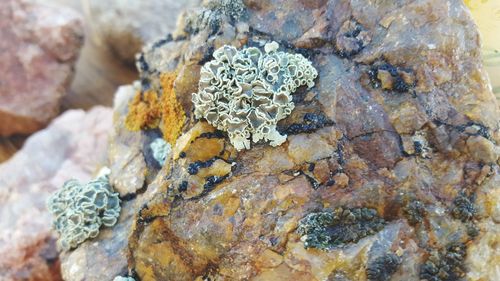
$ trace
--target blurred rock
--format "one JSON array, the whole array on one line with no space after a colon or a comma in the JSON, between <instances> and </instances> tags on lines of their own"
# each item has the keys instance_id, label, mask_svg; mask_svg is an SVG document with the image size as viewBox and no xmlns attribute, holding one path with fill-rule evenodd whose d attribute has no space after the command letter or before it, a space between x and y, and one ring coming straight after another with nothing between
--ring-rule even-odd
<instances>
[{"instance_id":1,"label":"blurred rock","mask_svg":"<svg viewBox=\"0 0 500 281\"><path fill-rule=\"evenodd\" d=\"M55 235L51 230L51 218L45 206L46 199L68 179L75 178L81 181L88 181L101 165L105 164L108 137L108 133L111 128L112 114L110 108L96 107L88 112L77 110L68 111L56 119L45 129L33 135L27 140L22 149L9 160L0 165L0 280L61 280L58 255L55 246Z\"/></svg>"},{"instance_id":2,"label":"blurred rock","mask_svg":"<svg viewBox=\"0 0 500 281\"><path fill-rule=\"evenodd\" d=\"M81 16L71 9L39 3L32 3L22 0L5 0L0 2L0 50L0 74L0 121L0 135L6 136L14 134L29 134L43 127L59 113L61 98L66 94L74 71L74 65L83 42L83 30Z\"/></svg>"},{"instance_id":3,"label":"blurred rock","mask_svg":"<svg viewBox=\"0 0 500 281\"><path fill-rule=\"evenodd\" d=\"M109 0L107 1L95 0L88 1L90 12L89 18L92 20L92 26L101 37L112 49L119 58L132 65L135 58L135 54L139 52L144 44L161 38L174 31L179 13L187 8L197 6L202 0L150 0L146 1L128 0Z\"/></svg>"}]
</instances>

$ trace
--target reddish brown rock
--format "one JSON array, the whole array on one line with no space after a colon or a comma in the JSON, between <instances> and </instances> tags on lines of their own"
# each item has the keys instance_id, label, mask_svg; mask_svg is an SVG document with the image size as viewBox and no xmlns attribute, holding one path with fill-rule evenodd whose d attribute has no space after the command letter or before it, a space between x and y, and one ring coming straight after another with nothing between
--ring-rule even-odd
<instances>
[{"instance_id":1,"label":"reddish brown rock","mask_svg":"<svg viewBox=\"0 0 500 281\"><path fill-rule=\"evenodd\" d=\"M84 248L64 256L64 271L69 271L78 254L80 264L97 264L92 258L99 257L105 265L107 256L89 245L119 245L114 249L121 254L126 246L128 274L140 280L410 280L495 280L500 278L496 256L498 248L500 169L498 165L499 123L500 112L482 69L477 30L461 0L346 1L336 0L250 1L245 1L244 14L237 10L239 1L213 1L209 8L186 17L194 20L180 25L186 33L170 42L147 47L137 63L141 72L139 92L154 91L159 95L172 90L186 113L181 135L172 147L172 155L161 168L149 160L147 146L162 133L154 129L146 129L133 135L124 131L123 119L128 111L120 107L115 117L115 144L137 152L128 165L146 168L146 175L127 175L128 169L123 169L123 149L110 151L109 157L116 160L115 173L116 178L144 178L144 187L126 198L135 210L127 247L123 242L123 228L116 229L117 240L110 234L84 244ZM289 136L283 146L273 147L261 143L239 153L232 147L225 133L192 116L191 93L199 75L195 70L212 57L213 51L223 45L260 47L272 40L280 42L281 50L304 54L319 72L314 88L298 90L293 96L295 110L278 124L278 130ZM171 90L161 87L160 78L165 73L178 75ZM76 276L94 276L94 268L74 267ZM114 261L109 276L119 268Z\"/></svg>"},{"instance_id":2,"label":"reddish brown rock","mask_svg":"<svg viewBox=\"0 0 500 281\"><path fill-rule=\"evenodd\" d=\"M51 218L45 205L48 196L60 187L67 179L74 178L84 181L89 180L96 171L99 165L105 164L107 147L108 133L111 127L111 109L102 107L97 107L87 112L80 110L74 110L68 111L53 121L49 127L31 136L26 142L21 150L6 162L0 165L0 280L61 280L58 255L55 245L56 236L51 230Z\"/></svg>"},{"instance_id":3,"label":"reddish brown rock","mask_svg":"<svg viewBox=\"0 0 500 281\"><path fill-rule=\"evenodd\" d=\"M83 29L80 15L69 9L45 4L36 4L23 0L5 0L0 3L0 51L0 74L0 121L0 135L6 136L14 134L29 134L43 127L58 114L61 98L66 94L73 72L73 68L83 41Z\"/></svg>"}]
</instances>

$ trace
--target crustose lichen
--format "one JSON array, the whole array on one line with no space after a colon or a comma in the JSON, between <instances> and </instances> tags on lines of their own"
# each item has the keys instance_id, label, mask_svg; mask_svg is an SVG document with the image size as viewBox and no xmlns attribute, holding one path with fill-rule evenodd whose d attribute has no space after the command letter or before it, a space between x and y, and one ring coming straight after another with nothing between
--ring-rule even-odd
<instances>
[{"instance_id":1,"label":"crustose lichen","mask_svg":"<svg viewBox=\"0 0 500 281\"><path fill-rule=\"evenodd\" d=\"M272 146L278 146L286 140L286 135L281 135L276 129L277 122L290 114L294 107L291 95L301 86L306 85L310 88L315 85L313 81L317 76L317 71L308 60L299 54L293 54L277 51L279 46L275 41L265 45L263 54L258 48L251 47L238 50L234 47L225 45L214 52L214 59L206 63L201 70L198 92L193 94L192 98L195 108L195 117L204 118L219 130L227 131L231 142L237 150L250 149L250 138L255 143L261 140L269 141Z\"/></svg>"},{"instance_id":2,"label":"crustose lichen","mask_svg":"<svg viewBox=\"0 0 500 281\"><path fill-rule=\"evenodd\" d=\"M332 211L314 212L309 214L299 221L299 225L297 230L298 234L302 235L301 239L304 243L304 248L316 248L326 250L332 249L334 247L350 243L354 243L367 236L372 235L384 228L385 222L383 218L379 217L376 210L367 208L345 208L339 207Z\"/></svg>"},{"instance_id":3,"label":"crustose lichen","mask_svg":"<svg viewBox=\"0 0 500 281\"><path fill-rule=\"evenodd\" d=\"M96 237L102 224L109 227L116 224L120 211L120 200L117 193L113 192L107 177L103 176L91 181L86 184L82 184L75 180L70 180L65 183L62 188L49 198L48 204L48 208L54 217L53 226L60 235L58 243L62 249L67 250L75 248L87 239Z\"/></svg>"}]
</instances>

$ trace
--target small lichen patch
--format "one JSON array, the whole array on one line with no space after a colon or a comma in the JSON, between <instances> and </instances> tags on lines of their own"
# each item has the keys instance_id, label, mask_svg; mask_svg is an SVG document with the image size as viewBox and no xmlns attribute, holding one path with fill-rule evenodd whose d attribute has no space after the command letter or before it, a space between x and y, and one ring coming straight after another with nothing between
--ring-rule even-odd
<instances>
[{"instance_id":1,"label":"small lichen patch","mask_svg":"<svg viewBox=\"0 0 500 281\"><path fill-rule=\"evenodd\" d=\"M154 91L148 90L143 93L139 92L135 95L133 99L129 104L129 111L126 118L125 123L126 128L132 131L138 131L142 129L155 128L159 125L161 118L160 104L158 96Z\"/></svg>"},{"instance_id":2,"label":"small lichen patch","mask_svg":"<svg viewBox=\"0 0 500 281\"><path fill-rule=\"evenodd\" d=\"M366 269L366 273L368 281L381 281L390 280L392 274L395 273L401 262L401 260L396 254L392 253L388 253L381 256L375 259L369 263Z\"/></svg>"},{"instance_id":3,"label":"small lichen patch","mask_svg":"<svg viewBox=\"0 0 500 281\"><path fill-rule=\"evenodd\" d=\"M173 86L176 76L176 72L172 72L168 73L162 73L160 76L160 81L162 89L161 102L161 118L160 130L162 131L164 139L172 145L174 145L182 130L182 128L186 119L185 113L177 99Z\"/></svg>"},{"instance_id":4,"label":"small lichen patch","mask_svg":"<svg viewBox=\"0 0 500 281\"><path fill-rule=\"evenodd\" d=\"M261 140L268 141L273 146L278 146L286 140L286 135L281 135L276 128L277 122L289 115L294 108L291 95L301 86L307 85L310 89L314 84L313 80L317 77L317 71L308 60L299 54L293 54L277 51L279 45L275 42L264 45L265 53L254 47L245 48L239 51L234 47L225 45L214 52L214 59L208 62L202 67L198 93L194 93L192 98L197 118L204 118L212 125L218 129L228 133L230 141L237 150L249 149L251 141L255 143Z\"/></svg>"},{"instance_id":5,"label":"small lichen patch","mask_svg":"<svg viewBox=\"0 0 500 281\"><path fill-rule=\"evenodd\" d=\"M425 263L420 267L420 277L422 280L437 281L450 281L461 280L465 275L465 267L464 262L466 254L466 247L463 243L452 243L448 245L440 251L433 250Z\"/></svg>"},{"instance_id":6,"label":"small lichen patch","mask_svg":"<svg viewBox=\"0 0 500 281\"><path fill-rule=\"evenodd\" d=\"M151 142L150 147L153 153L153 158L162 166L165 164L167 156L171 153L171 148L170 144L165 141L165 140L161 138L158 138Z\"/></svg>"},{"instance_id":7,"label":"small lichen patch","mask_svg":"<svg viewBox=\"0 0 500 281\"><path fill-rule=\"evenodd\" d=\"M147 129L153 129L159 127L163 134L163 138L172 145L174 145L182 130L186 117L183 109L176 97L173 86L176 76L176 72L160 73L160 81L161 89L157 91L151 89L138 93L129 104L129 110L125 120L125 124L126 128L132 131L137 131Z\"/></svg>"},{"instance_id":8,"label":"small lichen patch","mask_svg":"<svg viewBox=\"0 0 500 281\"><path fill-rule=\"evenodd\" d=\"M349 243L354 243L367 236L372 235L381 230L385 226L385 221L377 215L376 210L365 208L338 208L333 211L317 212L311 213L299 221L299 225L297 232L302 236L302 240L305 248L315 248L328 250L334 247Z\"/></svg>"},{"instance_id":9,"label":"small lichen patch","mask_svg":"<svg viewBox=\"0 0 500 281\"><path fill-rule=\"evenodd\" d=\"M120 200L117 193L113 192L107 177L101 177L86 184L82 184L75 180L67 181L62 188L49 198L48 205L49 212L54 216L53 226L60 235L58 243L62 249L67 250L74 248L86 240L97 236L101 225L110 227L116 224L120 211Z\"/></svg>"}]
</instances>

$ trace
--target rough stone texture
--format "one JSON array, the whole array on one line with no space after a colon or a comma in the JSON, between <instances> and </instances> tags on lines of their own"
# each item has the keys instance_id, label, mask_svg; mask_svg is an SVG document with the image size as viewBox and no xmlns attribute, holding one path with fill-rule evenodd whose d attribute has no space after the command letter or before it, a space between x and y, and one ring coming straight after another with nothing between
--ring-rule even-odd
<instances>
[{"instance_id":1,"label":"rough stone texture","mask_svg":"<svg viewBox=\"0 0 500 281\"><path fill-rule=\"evenodd\" d=\"M83 29L80 15L70 9L42 4L29 3L24 0L5 0L0 3L0 50L0 71L1 75L0 82L0 135L6 136L14 134L29 134L43 127L54 117L58 114L61 98L66 94L73 72L73 68L81 46L83 42Z\"/></svg>"},{"instance_id":2,"label":"rough stone texture","mask_svg":"<svg viewBox=\"0 0 500 281\"><path fill-rule=\"evenodd\" d=\"M165 36L174 30L179 13L185 9L199 4L202 0L184 0L180 1L172 0L150 0L146 1L128 0L113 0L109 1L91 0L88 3L90 11L90 17L97 32L101 35L103 40L115 51L119 58L131 64L133 64L136 53L140 52L143 45L149 42Z\"/></svg>"},{"instance_id":3,"label":"rough stone texture","mask_svg":"<svg viewBox=\"0 0 500 281\"><path fill-rule=\"evenodd\" d=\"M0 165L0 280L62 280L60 274L60 265L55 245L56 233L51 231L51 217L46 207L46 201L49 195L61 186L67 179L74 178L83 181L89 180L99 165L104 163L107 149L108 133L111 128L112 113L109 108L97 107L87 112L80 110L72 110L65 113L53 121L49 127L31 136L20 151L8 161Z\"/></svg>"},{"instance_id":4,"label":"rough stone texture","mask_svg":"<svg viewBox=\"0 0 500 281\"><path fill-rule=\"evenodd\" d=\"M418 280L425 275L439 280L499 280L498 250L500 168L499 163L499 109L482 70L479 37L468 11L461 0L370 1L366 0L282 1L248 1L246 15L238 22L223 16L222 23L209 18L214 14L208 10L197 15L215 24L199 28L179 26L197 33L147 47L137 62L141 73L141 92L170 90L159 87L162 74L177 73L173 89L187 116L182 133L172 148L172 155L162 168L154 165L145 149L159 134L158 129L126 134L123 122L128 110L120 106L116 111L114 144L127 144L129 150L142 152L133 168L145 172L143 188L126 196L135 213L128 238L128 274L138 280L363 280L381 277L392 280ZM302 53L319 71L315 88L300 89L293 95L296 108L289 117L278 123L278 130L289 135L287 142L274 148L262 143L247 151L237 152L223 133L217 131L203 120L194 120L190 95L196 91L200 67L220 45L261 46L272 40L279 42L284 51ZM310 231L349 243L323 250L303 245L306 238L296 231L302 218L312 213L339 209L371 208L385 221L382 227L372 228L356 216L347 215L334 224L354 226L347 229L312 227ZM111 168L117 178L130 177L122 164L112 167L124 150L110 150ZM93 268L77 267L75 276L93 276ZM103 237L93 242L124 245L120 239L107 241ZM87 263L96 263L93 252L84 249ZM370 228L353 236L348 229L364 229L356 224ZM70 266L71 252L63 261L64 272ZM126 98L118 98L122 105L132 98ZM112 232L121 237L121 229Z\"/></svg>"}]
</instances>

